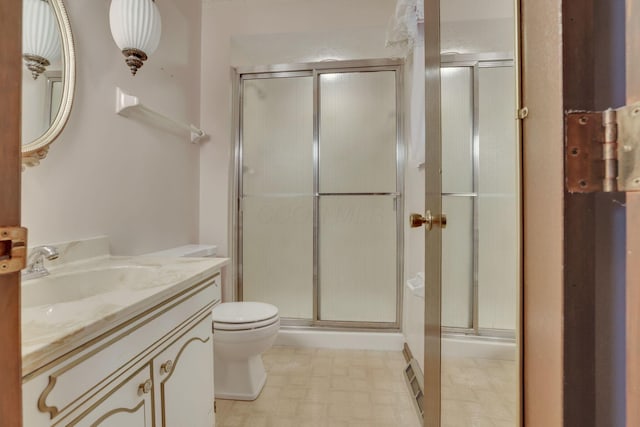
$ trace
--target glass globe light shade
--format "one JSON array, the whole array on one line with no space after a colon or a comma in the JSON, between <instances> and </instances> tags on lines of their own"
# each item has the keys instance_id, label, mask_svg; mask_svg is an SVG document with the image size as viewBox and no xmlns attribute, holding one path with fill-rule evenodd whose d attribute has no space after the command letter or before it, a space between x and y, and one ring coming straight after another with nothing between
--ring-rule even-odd
<instances>
[{"instance_id":1,"label":"glass globe light shade","mask_svg":"<svg viewBox=\"0 0 640 427\"><path fill-rule=\"evenodd\" d=\"M59 60L61 53L61 44L58 24L51 5L45 0L23 0L23 35L22 42L23 58L26 66L32 73L33 78L36 79L41 73L45 71L46 67Z\"/></svg>"},{"instance_id":2,"label":"glass globe light shade","mask_svg":"<svg viewBox=\"0 0 640 427\"><path fill-rule=\"evenodd\" d=\"M112 0L109 13L111 33L116 44L124 54L126 63L130 69L133 76L138 70L159 45L161 31L161 19L159 11L154 1L150 0Z\"/></svg>"}]
</instances>

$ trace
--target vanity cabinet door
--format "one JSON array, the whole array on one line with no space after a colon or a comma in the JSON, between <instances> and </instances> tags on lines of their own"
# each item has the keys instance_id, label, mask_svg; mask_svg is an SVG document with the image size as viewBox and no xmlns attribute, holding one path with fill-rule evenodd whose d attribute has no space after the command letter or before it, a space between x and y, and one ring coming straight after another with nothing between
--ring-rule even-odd
<instances>
[{"instance_id":1,"label":"vanity cabinet door","mask_svg":"<svg viewBox=\"0 0 640 427\"><path fill-rule=\"evenodd\" d=\"M212 427L215 421L214 408L213 351L212 322L211 317L207 316L155 358L153 362L155 382L156 417L163 421L157 427Z\"/></svg>"},{"instance_id":2,"label":"vanity cabinet door","mask_svg":"<svg viewBox=\"0 0 640 427\"><path fill-rule=\"evenodd\" d=\"M75 427L153 427L153 406L152 402L153 388L151 365L146 366L129 377L120 384L115 386L98 404L67 425Z\"/></svg>"}]
</instances>

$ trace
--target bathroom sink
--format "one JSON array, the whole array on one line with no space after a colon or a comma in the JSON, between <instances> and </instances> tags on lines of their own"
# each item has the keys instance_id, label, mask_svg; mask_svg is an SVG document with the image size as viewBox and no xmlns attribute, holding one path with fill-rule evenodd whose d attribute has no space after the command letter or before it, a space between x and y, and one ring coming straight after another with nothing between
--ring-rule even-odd
<instances>
[{"instance_id":1,"label":"bathroom sink","mask_svg":"<svg viewBox=\"0 0 640 427\"><path fill-rule=\"evenodd\" d=\"M26 308L77 301L85 299L125 290L129 292L149 289L164 285L173 280L171 273L166 271L159 266L131 265L111 265L85 270L60 273L53 273L48 276L24 282L22 286L22 307Z\"/></svg>"}]
</instances>

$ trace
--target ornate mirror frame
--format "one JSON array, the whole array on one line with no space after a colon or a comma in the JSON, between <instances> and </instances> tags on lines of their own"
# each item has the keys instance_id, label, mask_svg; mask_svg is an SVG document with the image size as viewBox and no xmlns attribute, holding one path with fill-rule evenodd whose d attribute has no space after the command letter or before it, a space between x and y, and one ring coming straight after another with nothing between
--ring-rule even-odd
<instances>
[{"instance_id":1,"label":"ornate mirror frame","mask_svg":"<svg viewBox=\"0 0 640 427\"><path fill-rule=\"evenodd\" d=\"M73 37L69 20L68 15L62 0L47 0L53 9L58 25L60 32L62 48L63 74L63 88L60 107L56 116L49 127L43 134L33 141L27 144L22 144L22 163L26 166L34 166L38 165L40 161L46 157L50 145L59 135L66 125L72 107L75 90L75 51Z\"/></svg>"}]
</instances>

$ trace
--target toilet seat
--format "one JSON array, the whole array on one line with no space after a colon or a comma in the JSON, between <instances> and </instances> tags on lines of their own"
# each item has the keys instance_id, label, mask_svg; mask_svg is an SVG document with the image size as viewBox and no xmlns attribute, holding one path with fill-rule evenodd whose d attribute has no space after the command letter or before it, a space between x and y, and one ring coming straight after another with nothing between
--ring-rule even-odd
<instances>
[{"instance_id":1,"label":"toilet seat","mask_svg":"<svg viewBox=\"0 0 640 427\"><path fill-rule=\"evenodd\" d=\"M280 327L280 320L277 307L269 304L256 302L232 302L220 304L213 308L212 313L214 332L213 336L214 350L214 362L216 373L214 377L216 398L238 400L255 400L260 393L265 383L267 375L263 363L261 355L274 344Z\"/></svg>"},{"instance_id":2,"label":"toilet seat","mask_svg":"<svg viewBox=\"0 0 640 427\"><path fill-rule=\"evenodd\" d=\"M214 329L222 331L237 331L257 329L267 327L279 321L278 308L270 304L255 302L233 302L231 303L224 303L217 306L212 310Z\"/></svg>"}]
</instances>

